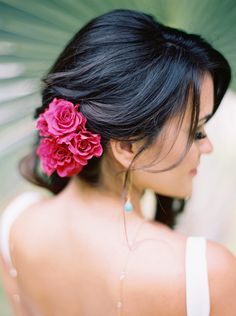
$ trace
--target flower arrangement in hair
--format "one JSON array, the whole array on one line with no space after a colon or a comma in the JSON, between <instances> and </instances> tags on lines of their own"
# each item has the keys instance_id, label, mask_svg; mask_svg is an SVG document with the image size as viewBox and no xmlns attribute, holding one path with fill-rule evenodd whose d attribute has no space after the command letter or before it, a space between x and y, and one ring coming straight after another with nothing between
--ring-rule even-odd
<instances>
[{"instance_id":1,"label":"flower arrangement in hair","mask_svg":"<svg viewBox=\"0 0 236 316\"><path fill-rule=\"evenodd\" d=\"M72 176L80 172L83 168L93 156L99 157L103 154L103 149L100 142L101 138L99 134L94 134L86 129L86 125L87 119L82 113L78 111L80 104L75 105L71 102L64 99L60 99L54 98L44 112L39 115L36 124L36 129L38 129L41 137L39 145L36 150L36 154L40 157L40 165L43 171L49 176L56 171L60 177L67 177Z\"/></svg>"}]
</instances>

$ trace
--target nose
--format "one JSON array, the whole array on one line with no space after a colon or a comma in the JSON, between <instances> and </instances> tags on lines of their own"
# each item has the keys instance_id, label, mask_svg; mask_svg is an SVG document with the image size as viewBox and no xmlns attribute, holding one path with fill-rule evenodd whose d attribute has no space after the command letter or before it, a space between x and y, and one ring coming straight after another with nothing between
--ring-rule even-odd
<instances>
[{"instance_id":1,"label":"nose","mask_svg":"<svg viewBox=\"0 0 236 316\"><path fill-rule=\"evenodd\" d=\"M211 142L208 137L207 137L203 139L200 145L200 150L202 154L210 154L213 150L214 148Z\"/></svg>"}]
</instances>

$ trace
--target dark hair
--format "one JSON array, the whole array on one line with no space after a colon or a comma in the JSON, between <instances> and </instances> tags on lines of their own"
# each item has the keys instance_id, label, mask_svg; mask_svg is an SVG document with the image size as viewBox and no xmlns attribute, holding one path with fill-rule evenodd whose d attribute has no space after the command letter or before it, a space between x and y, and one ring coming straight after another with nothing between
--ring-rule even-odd
<instances>
[{"instance_id":1,"label":"dark hair","mask_svg":"<svg viewBox=\"0 0 236 316\"><path fill-rule=\"evenodd\" d=\"M90 131L101 134L102 145L105 150L110 139L129 141L145 140L145 144L140 150L137 156L152 144L168 120L173 117L178 116L180 125L187 109L187 105L190 94L192 99L190 132L186 148L180 159L186 154L194 138L198 122L201 84L205 74L210 74L214 84L214 114L217 109L228 87L231 77L230 67L224 56L198 35L190 34L180 30L165 26L157 21L151 16L143 13L130 10L114 10L93 19L74 35L59 56L52 67L42 80L42 106L36 109L34 116L35 120L42 113L54 97L61 97L73 102L81 104L80 110L87 118L87 126ZM35 184L47 188L56 194L62 190L68 182L70 178L60 178L55 172L49 178L39 170L39 160L34 151L40 140L39 134L32 153L21 160L20 167L22 175ZM173 210L173 198L159 196L159 201L166 212L157 212L156 219L173 228L177 212ZM100 163L102 159L92 158L78 175L91 184L96 184L99 178ZM180 200L181 211L185 200ZM179 161L165 171L170 169L177 165Z\"/></svg>"}]
</instances>

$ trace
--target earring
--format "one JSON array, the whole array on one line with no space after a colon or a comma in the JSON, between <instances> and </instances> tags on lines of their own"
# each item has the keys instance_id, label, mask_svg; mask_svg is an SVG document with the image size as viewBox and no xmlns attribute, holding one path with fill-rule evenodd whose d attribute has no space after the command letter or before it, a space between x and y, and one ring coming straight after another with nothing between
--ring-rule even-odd
<instances>
[{"instance_id":1,"label":"earring","mask_svg":"<svg viewBox=\"0 0 236 316\"><path fill-rule=\"evenodd\" d=\"M130 194L131 182L131 175L130 178L128 188L127 196L126 201L124 205L124 211L127 212L132 212L134 208L130 198Z\"/></svg>"},{"instance_id":2,"label":"earring","mask_svg":"<svg viewBox=\"0 0 236 316\"><path fill-rule=\"evenodd\" d=\"M133 205L129 199L128 199L124 205L124 210L127 212L129 212L133 211Z\"/></svg>"}]
</instances>

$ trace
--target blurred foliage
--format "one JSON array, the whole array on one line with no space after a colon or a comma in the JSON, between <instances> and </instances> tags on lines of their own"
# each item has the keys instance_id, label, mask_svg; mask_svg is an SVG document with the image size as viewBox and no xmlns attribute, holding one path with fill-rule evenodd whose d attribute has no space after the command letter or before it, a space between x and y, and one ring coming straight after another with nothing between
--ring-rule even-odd
<instances>
[{"instance_id":1,"label":"blurred foliage","mask_svg":"<svg viewBox=\"0 0 236 316\"><path fill-rule=\"evenodd\" d=\"M1 316L12 316L12 313L10 307L8 303L8 299L7 299L5 291L2 285L1 278L0 279L0 308Z\"/></svg>"}]
</instances>

